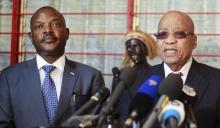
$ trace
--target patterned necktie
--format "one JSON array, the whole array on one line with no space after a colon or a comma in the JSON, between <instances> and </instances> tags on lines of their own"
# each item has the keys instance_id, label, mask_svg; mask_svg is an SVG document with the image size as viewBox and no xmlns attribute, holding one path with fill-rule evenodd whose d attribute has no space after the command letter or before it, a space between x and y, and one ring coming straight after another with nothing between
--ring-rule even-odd
<instances>
[{"instance_id":1,"label":"patterned necktie","mask_svg":"<svg viewBox=\"0 0 220 128\"><path fill-rule=\"evenodd\" d=\"M172 72L172 73L177 75L181 77L183 76L183 73L181 72Z\"/></svg>"},{"instance_id":2,"label":"patterned necktie","mask_svg":"<svg viewBox=\"0 0 220 128\"><path fill-rule=\"evenodd\" d=\"M44 80L42 87L42 91L45 105L46 105L47 113L50 124L53 124L55 119L56 111L58 104L58 100L57 96L56 89L54 82L51 77L50 74L55 68L54 66L50 65L45 65L47 66L43 66L43 68L46 74Z\"/></svg>"}]
</instances>

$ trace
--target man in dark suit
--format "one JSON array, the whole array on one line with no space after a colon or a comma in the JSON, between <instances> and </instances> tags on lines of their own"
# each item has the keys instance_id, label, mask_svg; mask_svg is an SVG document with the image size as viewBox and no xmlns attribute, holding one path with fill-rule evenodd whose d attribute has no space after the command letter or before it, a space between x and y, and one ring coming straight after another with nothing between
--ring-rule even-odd
<instances>
[{"instance_id":1,"label":"man in dark suit","mask_svg":"<svg viewBox=\"0 0 220 128\"><path fill-rule=\"evenodd\" d=\"M181 76L184 85L188 85L192 87L196 92L197 97L195 102L193 106L193 110L197 121L198 128L215 128L220 127L220 70L198 62L192 57L192 51L196 48L197 44L197 37L194 33L194 24L191 18L186 14L182 12L176 11L171 11L162 16L158 26L158 31L155 35L157 40L158 53L163 62L163 63L152 67L148 73L148 77L154 74L158 75L164 78L171 72L177 73L181 72L183 76Z\"/></svg>"},{"instance_id":2,"label":"man in dark suit","mask_svg":"<svg viewBox=\"0 0 220 128\"><path fill-rule=\"evenodd\" d=\"M53 125L58 126L68 118L92 96L100 87L104 86L104 81L101 72L96 69L80 63L68 60L64 54L66 42L69 36L69 30L66 26L65 20L62 14L55 9L47 6L39 9L35 12L31 18L30 26L31 28L29 35L37 51L37 55L34 59L22 62L8 67L1 72L0 79L0 127L7 127L28 128L42 126L51 126ZM42 92L47 84L47 87L51 80L55 91L49 93L53 96L53 101L50 105L53 105L57 103L55 110L47 107L50 106L44 102L50 102L50 100L44 100L48 92ZM53 79L46 79L46 69L43 69L45 65L55 68L48 77ZM55 111L55 116L48 115L49 111ZM48 117L53 117L52 122Z\"/></svg>"}]
</instances>

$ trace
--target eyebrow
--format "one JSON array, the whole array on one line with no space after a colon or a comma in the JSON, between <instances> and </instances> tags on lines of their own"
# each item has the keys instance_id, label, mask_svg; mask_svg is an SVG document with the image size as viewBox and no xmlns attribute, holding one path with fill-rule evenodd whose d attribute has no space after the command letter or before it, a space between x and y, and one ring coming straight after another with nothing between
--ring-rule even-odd
<instances>
[{"instance_id":1,"label":"eyebrow","mask_svg":"<svg viewBox=\"0 0 220 128\"><path fill-rule=\"evenodd\" d=\"M63 21L56 17L51 20L52 22L55 21ZM39 23L37 22L41 23L42 21L37 19L33 22L36 23L36 22Z\"/></svg>"}]
</instances>

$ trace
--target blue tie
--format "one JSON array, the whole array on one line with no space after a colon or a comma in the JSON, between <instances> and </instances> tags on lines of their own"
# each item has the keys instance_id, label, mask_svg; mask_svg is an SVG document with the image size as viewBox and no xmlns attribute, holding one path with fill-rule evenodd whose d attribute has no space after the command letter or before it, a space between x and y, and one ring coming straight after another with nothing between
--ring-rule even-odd
<instances>
[{"instance_id":1,"label":"blue tie","mask_svg":"<svg viewBox=\"0 0 220 128\"><path fill-rule=\"evenodd\" d=\"M54 82L51 77L50 74L55 68L54 66L50 65L45 65L47 66L43 66L43 68L46 74L44 80L42 87L42 91L45 105L46 105L47 113L50 124L53 124L55 119L56 111L58 104L58 100L57 96L56 89Z\"/></svg>"}]
</instances>

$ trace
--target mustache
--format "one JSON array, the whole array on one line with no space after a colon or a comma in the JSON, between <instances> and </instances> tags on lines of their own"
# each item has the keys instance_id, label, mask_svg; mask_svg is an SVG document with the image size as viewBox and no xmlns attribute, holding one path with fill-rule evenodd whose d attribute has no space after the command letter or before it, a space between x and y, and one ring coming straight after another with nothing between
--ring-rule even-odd
<instances>
[{"instance_id":1,"label":"mustache","mask_svg":"<svg viewBox=\"0 0 220 128\"><path fill-rule=\"evenodd\" d=\"M42 40L42 42L47 41L45 40L49 39L57 40L57 38L54 34L50 33L46 33L48 34L44 34Z\"/></svg>"}]
</instances>

